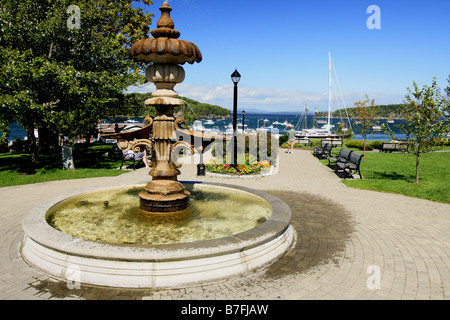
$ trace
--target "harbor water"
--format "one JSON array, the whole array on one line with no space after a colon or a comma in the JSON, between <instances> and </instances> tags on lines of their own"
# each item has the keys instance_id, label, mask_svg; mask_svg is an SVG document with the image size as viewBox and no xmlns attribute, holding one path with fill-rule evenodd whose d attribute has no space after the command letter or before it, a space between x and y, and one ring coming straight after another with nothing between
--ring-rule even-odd
<instances>
[{"instance_id":1,"label":"harbor water","mask_svg":"<svg viewBox=\"0 0 450 320\"><path fill-rule=\"evenodd\" d=\"M277 129L280 134L287 132L293 126L295 130L300 130L305 128L304 119L304 114L294 113L245 113L243 119L242 113L238 113L238 130L242 130L243 123L247 132L261 128L267 128L269 132L273 129ZM216 118L214 119L202 119L202 124L206 129L217 130L224 133L228 130L232 129L232 118ZM10 131L8 137L8 141L12 141L16 139L24 139L26 136L26 132L21 126L13 122L10 126ZM390 141L392 138L381 131L368 135L367 140ZM388 125L396 135L398 139L403 139L404 135L400 133L397 127L402 121L400 120L395 120ZM307 121L307 128L312 128L314 125L314 113L308 114ZM338 123L342 121L340 118L332 118L330 123L334 126L333 131L338 127ZM358 140L362 140L362 136L357 131L356 127L351 126L355 135L353 139ZM325 118L317 118L317 126L320 127L328 120ZM385 124L387 120L382 119L377 121L377 125ZM135 118L136 121L143 122L142 118ZM188 123L185 125L193 125Z\"/></svg>"}]
</instances>

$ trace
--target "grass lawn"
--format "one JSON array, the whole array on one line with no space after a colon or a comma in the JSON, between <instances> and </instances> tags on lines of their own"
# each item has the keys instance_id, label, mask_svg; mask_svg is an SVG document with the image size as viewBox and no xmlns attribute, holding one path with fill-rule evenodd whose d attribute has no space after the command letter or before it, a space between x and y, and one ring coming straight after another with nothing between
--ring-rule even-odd
<instances>
[{"instance_id":1,"label":"grass lawn","mask_svg":"<svg viewBox=\"0 0 450 320\"><path fill-rule=\"evenodd\" d=\"M393 153L366 152L366 157L365 161L361 163L361 172L363 176L363 180L355 179L342 180L345 185L355 188L402 194L408 196L446 203L450 203L450 152L437 152L422 154L420 159L419 176L420 184L415 184L415 157L409 154ZM327 164L329 160L321 160L322 163Z\"/></svg>"},{"instance_id":2,"label":"grass lawn","mask_svg":"<svg viewBox=\"0 0 450 320\"><path fill-rule=\"evenodd\" d=\"M16 154L6 153L0 154L0 187L43 182L49 181L86 178L113 176L117 176L126 172L122 170L117 170L121 163L121 151L117 149L115 144L76 144L74 147L74 154L75 170L62 170L62 156L59 152L49 155L40 155L38 165L33 167L30 162L28 154Z\"/></svg>"}]
</instances>

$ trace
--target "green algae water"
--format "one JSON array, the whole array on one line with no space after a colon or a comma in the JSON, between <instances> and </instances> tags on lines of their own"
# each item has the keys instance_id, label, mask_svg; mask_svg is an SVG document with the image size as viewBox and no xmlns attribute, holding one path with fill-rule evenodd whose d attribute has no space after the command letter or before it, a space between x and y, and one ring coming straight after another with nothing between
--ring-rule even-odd
<instances>
[{"instance_id":1,"label":"green algae water","mask_svg":"<svg viewBox=\"0 0 450 320\"><path fill-rule=\"evenodd\" d=\"M263 222L272 215L272 208L268 202L259 197L243 191L198 184L185 186L191 193L189 208L180 214L166 214L150 215L139 210L139 193L143 187L125 187L85 193L65 199L48 210L46 217L49 224L60 231L79 238L103 243L124 244L160 244L183 243L221 238L249 230Z\"/></svg>"}]
</instances>

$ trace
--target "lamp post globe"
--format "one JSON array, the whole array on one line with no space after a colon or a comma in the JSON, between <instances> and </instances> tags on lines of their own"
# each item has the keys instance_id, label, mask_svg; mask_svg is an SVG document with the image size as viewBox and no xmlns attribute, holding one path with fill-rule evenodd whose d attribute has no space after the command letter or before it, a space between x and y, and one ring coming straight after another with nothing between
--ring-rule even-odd
<instances>
[{"instance_id":1,"label":"lamp post globe","mask_svg":"<svg viewBox=\"0 0 450 320\"><path fill-rule=\"evenodd\" d=\"M236 86L240 80L241 76L237 70L236 68L235 70L231 75L232 82L236 85L234 86Z\"/></svg>"},{"instance_id":2,"label":"lamp post globe","mask_svg":"<svg viewBox=\"0 0 450 320\"><path fill-rule=\"evenodd\" d=\"M235 70L231 75L231 79L234 84L234 88L233 109L233 164L231 164L235 167L237 167L237 116L237 94L238 96L237 84L239 83L241 76L237 70L236 68Z\"/></svg>"}]
</instances>

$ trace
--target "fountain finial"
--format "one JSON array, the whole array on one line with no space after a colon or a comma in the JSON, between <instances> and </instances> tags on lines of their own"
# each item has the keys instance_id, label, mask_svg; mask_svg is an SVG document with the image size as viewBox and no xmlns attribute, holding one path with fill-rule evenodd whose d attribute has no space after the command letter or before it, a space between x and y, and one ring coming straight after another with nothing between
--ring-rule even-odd
<instances>
[{"instance_id":1,"label":"fountain finial","mask_svg":"<svg viewBox=\"0 0 450 320\"><path fill-rule=\"evenodd\" d=\"M157 64L179 64L181 65L187 62L192 65L195 62L200 63L202 60L202 56L200 50L194 43L183 40L179 40L180 32L174 29L175 25L170 15L172 9L166 1L160 8L161 16L157 23L157 29L150 31L153 37L139 40L133 44L130 50L130 58L136 61Z\"/></svg>"},{"instance_id":2,"label":"fountain finial","mask_svg":"<svg viewBox=\"0 0 450 320\"><path fill-rule=\"evenodd\" d=\"M157 23L157 29L152 30L151 33L154 38L171 38L176 39L180 36L180 32L174 29L175 25L170 15L171 10L173 9L169 6L168 2L164 2L162 6L159 8L161 12L161 16Z\"/></svg>"}]
</instances>

